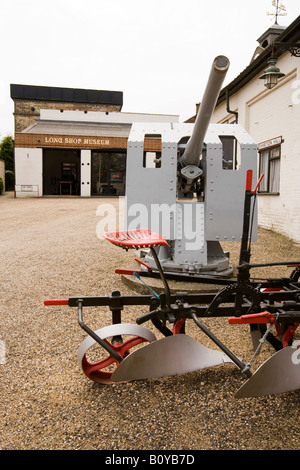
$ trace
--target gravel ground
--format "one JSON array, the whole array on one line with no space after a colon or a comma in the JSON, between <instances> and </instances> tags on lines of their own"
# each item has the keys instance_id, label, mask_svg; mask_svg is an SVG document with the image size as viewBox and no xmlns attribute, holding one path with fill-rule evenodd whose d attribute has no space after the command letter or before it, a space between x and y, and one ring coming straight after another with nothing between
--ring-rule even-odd
<instances>
[{"instance_id":1,"label":"gravel ground","mask_svg":"<svg viewBox=\"0 0 300 470\"><path fill-rule=\"evenodd\" d=\"M116 289L128 295L133 293L114 272L116 267L127 267L132 257L130 253L124 251L97 237L96 228L100 219L97 215L100 199L63 198L15 199L8 193L0 196L1 284L0 308L1 314L0 341L6 347L5 358L0 365L1 377L1 420L0 449L5 450L174 450L298 450L300 442L299 409L299 390L272 397L238 400L234 398L234 393L245 380L237 368L228 364L179 376L105 386L93 383L85 377L77 364L77 348L86 335L78 325L76 309L66 307L44 307L44 299L84 295L107 295ZM300 247L293 244L289 239L265 230L259 230L259 241L253 243L253 261L270 261L300 258ZM208 326L241 357L251 358L252 350L247 328L227 325L226 320L213 319ZM91 308L84 320L95 329L111 324L111 314L103 308L101 313ZM133 323L140 310L135 307L124 310L123 321ZM209 343L192 324L187 332L205 344ZM237 259L239 247L235 243L225 245L230 251L233 264ZM260 356L260 362L270 354L267 344ZM271 275L286 274L276 268ZM105 200L105 203L115 204L117 200Z\"/></svg>"}]
</instances>

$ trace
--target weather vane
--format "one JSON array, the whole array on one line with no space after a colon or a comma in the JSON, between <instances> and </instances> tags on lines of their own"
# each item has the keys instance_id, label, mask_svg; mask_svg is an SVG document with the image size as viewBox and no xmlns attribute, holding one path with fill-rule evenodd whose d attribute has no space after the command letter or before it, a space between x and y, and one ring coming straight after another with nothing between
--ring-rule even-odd
<instances>
[{"instance_id":1,"label":"weather vane","mask_svg":"<svg viewBox=\"0 0 300 470\"><path fill-rule=\"evenodd\" d=\"M286 7L283 4L283 2L279 2L279 0L273 0L272 3L272 4L275 8L275 13L267 13L267 15L273 16L275 19L275 24L278 24L278 16L285 16L287 15L286 11Z\"/></svg>"},{"instance_id":2,"label":"weather vane","mask_svg":"<svg viewBox=\"0 0 300 470\"><path fill-rule=\"evenodd\" d=\"M273 7L275 7L275 13L267 13L267 15L272 16L274 16L275 20L275 24L278 24L278 16L285 16L287 15L286 11L286 7L282 4L284 3L282 2L279 3L279 0L273 0L272 3Z\"/></svg>"}]
</instances>

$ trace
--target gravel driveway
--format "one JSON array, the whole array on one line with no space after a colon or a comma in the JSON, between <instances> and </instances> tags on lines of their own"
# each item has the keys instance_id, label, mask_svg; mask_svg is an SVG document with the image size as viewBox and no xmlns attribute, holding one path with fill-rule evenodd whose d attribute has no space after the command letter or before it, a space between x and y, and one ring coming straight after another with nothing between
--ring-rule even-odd
<instances>
[{"instance_id":1,"label":"gravel driveway","mask_svg":"<svg viewBox=\"0 0 300 470\"><path fill-rule=\"evenodd\" d=\"M6 349L0 365L1 377L1 395L0 448L4 450L112 450L247 450L298 450L300 442L299 408L299 390L274 397L237 400L233 396L244 380L238 369L228 364L184 375L108 386L101 386L86 379L77 364L77 348L86 335L78 325L76 309L66 307L44 307L43 300L50 298L66 298L70 296L107 295L114 289L128 295L133 293L114 272L116 267L127 267L132 255L96 237L96 227L100 220L96 209L102 201L95 198L24 198L14 199L11 193L0 196L0 252L1 260L0 283L1 288L0 303L1 317L0 340ZM259 241L253 243L253 261L270 261L300 258L300 248L287 239L269 231L259 230ZM213 329L240 356L251 356L252 352L248 329L228 325L226 320L213 319ZM92 309L85 320L95 329L110 324L110 313L104 309L101 313ZM139 310L135 307L124 311L123 321L134 323ZM239 246L229 244L232 261L237 260ZM191 325L191 334L200 339L200 333ZM105 203L116 204L116 200L105 200Z\"/></svg>"}]
</instances>

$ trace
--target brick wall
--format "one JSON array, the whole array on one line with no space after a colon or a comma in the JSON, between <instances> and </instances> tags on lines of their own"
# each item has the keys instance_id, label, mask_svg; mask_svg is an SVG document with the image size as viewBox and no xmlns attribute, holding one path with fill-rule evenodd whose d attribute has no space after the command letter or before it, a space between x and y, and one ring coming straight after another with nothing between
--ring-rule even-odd
<instances>
[{"instance_id":1,"label":"brick wall","mask_svg":"<svg viewBox=\"0 0 300 470\"><path fill-rule=\"evenodd\" d=\"M114 137L106 136L108 137L84 136L58 135L35 134L25 133L15 133L15 148L67 148L90 149L127 149L127 137ZM146 138L144 144L144 151L154 151L158 152L161 151L161 139Z\"/></svg>"},{"instance_id":2,"label":"brick wall","mask_svg":"<svg viewBox=\"0 0 300 470\"><path fill-rule=\"evenodd\" d=\"M14 99L14 110L15 132L21 132L31 125L35 123L35 120L40 118L40 109L72 110L88 111L115 112L120 111L120 106L116 105L111 105L87 103L58 102L54 101L46 101L26 100Z\"/></svg>"}]
</instances>

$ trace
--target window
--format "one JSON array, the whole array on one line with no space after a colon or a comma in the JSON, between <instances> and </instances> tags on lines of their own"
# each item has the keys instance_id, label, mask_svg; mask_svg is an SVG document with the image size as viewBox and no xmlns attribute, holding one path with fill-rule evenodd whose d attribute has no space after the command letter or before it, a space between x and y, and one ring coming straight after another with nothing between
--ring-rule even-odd
<instances>
[{"instance_id":1,"label":"window","mask_svg":"<svg viewBox=\"0 0 300 470\"><path fill-rule=\"evenodd\" d=\"M260 151L259 156L259 174L264 174L264 177L261 182L259 188L259 193L279 194L280 184L280 146L276 146L278 147L274 147Z\"/></svg>"},{"instance_id":2,"label":"window","mask_svg":"<svg viewBox=\"0 0 300 470\"><path fill-rule=\"evenodd\" d=\"M144 150L143 159L143 168L161 168L161 160L162 136L159 134L145 134L144 139L144 149L148 147L148 150Z\"/></svg>"},{"instance_id":3,"label":"window","mask_svg":"<svg viewBox=\"0 0 300 470\"><path fill-rule=\"evenodd\" d=\"M222 143L222 165L223 169L233 170L237 170L239 157L238 155L239 147L237 144L237 141L235 137L231 136L219 136L220 139Z\"/></svg>"}]
</instances>

